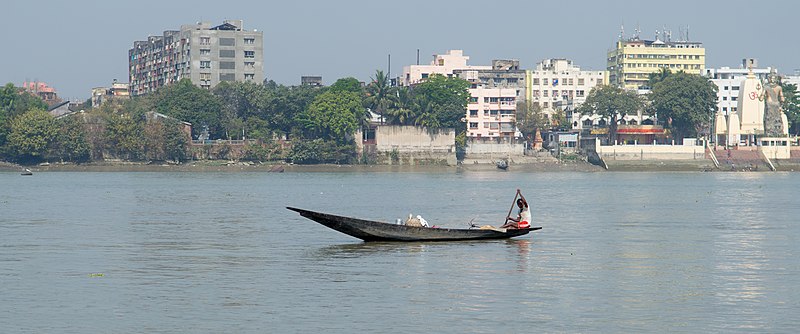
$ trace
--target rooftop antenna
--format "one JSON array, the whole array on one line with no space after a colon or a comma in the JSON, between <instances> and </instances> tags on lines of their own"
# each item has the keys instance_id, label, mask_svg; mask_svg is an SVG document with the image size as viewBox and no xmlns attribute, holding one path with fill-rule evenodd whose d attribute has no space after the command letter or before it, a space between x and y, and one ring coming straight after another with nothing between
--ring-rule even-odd
<instances>
[{"instance_id":1,"label":"rooftop antenna","mask_svg":"<svg viewBox=\"0 0 800 334\"><path fill-rule=\"evenodd\" d=\"M623 21L620 28L619 40L623 40L624 38L624 19Z\"/></svg>"},{"instance_id":2,"label":"rooftop antenna","mask_svg":"<svg viewBox=\"0 0 800 334\"><path fill-rule=\"evenodd\" d=\"M638 40L640 36L641 31L640 28L638 21L637 24L635 31L634 29L635 34L634 35L634 39Z\"/></svg>"},{"instance_id":3,"label":"rooftop antenna","mask_svg":"<svg viewBox=\"0 0 800 334\"><path fill-rule=\"evenodd\" d=\"M419 65L419 55L420 49L417 49L416 65Z\"/></svg>"}]
</instances>

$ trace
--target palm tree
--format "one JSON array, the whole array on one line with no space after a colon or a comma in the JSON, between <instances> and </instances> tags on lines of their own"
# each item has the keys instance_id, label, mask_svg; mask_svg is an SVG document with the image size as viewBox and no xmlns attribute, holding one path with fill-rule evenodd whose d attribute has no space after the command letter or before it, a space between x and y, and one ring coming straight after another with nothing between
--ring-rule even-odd
<instances>
[{"instance_id":1,"label":"palm tree","mask_svg":"<svg viewBox=\"0 0 800 334\"><path fill-rule=\"evenodd\" d=\"M418 110L417 104L412 93L408 87L400 87L391 91L391 98L388 99L389 105L386 110L386 114L389 119L389 123L395 125L409 125L413 124L417 114L415 111Z\"/></svg>"},{"instance_id":2,"label":"palm tree","mask_svg":"<svg viewBox=\"0 0 800 334\"><path fill-rule=\"evenodd\" d=\"M372 110L379 114L381 117L381 123L383 123L383 117L385 112L390 104L392 97L391 93L392 89L389 85L389 80L388 75L384 74L384 72L380 70L376 70L375 77L371 78L372 82L367 87L367 96L364 103Z\"/></svg>"}]
</instances>

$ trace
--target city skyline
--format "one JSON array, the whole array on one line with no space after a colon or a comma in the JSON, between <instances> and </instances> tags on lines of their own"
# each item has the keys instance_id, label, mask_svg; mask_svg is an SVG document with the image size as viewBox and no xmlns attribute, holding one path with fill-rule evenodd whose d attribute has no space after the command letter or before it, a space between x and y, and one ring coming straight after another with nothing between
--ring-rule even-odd
<instances>
[{"instance_id":1,"label":"city skyline","mask_svg":"<svg viewBox=\"0 0 800 334\"><path fill-rule=\"evenodd\" d=\"M776 67L784 74L792 74L800 65L794 56L800 52L800 46L780 34L793 32L790 23L800 4L773 2L754 8L745 1L708 2L672 1L669 6L628 1L601 3L578 1L567 7L553 3L460 1L428 2L414 0L401 3L375 3L367 1L263 4L248 2L219 3L207 1L167 3L144 1L133 3L113 3L87 0L66 3L12 2L0 15L4 40L17 52L4 53L0 59L0 80L20 85L25 81L42 81L55 88L63 99L88 98L93 87L108 86L114 80L128 82L127 52L135 42L182 25L203 21L219 23L226 19L243 19L246 27L264 32L264 77L285 85L297 85L302 75L322 75L325 85L348 75L366 82L376 69L386 70L390 53L392 77L399 75L403 66L416 63L418 48L420 65L429 63L432 55L452 49L463 49L473 65L487 65L494 59L519 59L522 68L533 68L537 62L547 58L568 58L586 70L605 70L606 54L618 38L622 24L628 37L638 26L644 39L652 39L664 26L676 36L688 26L691 40L703 43L707 50L706 68L737 67L743 58L757 58L760 65Z\"/></svg>"}]
</instances>

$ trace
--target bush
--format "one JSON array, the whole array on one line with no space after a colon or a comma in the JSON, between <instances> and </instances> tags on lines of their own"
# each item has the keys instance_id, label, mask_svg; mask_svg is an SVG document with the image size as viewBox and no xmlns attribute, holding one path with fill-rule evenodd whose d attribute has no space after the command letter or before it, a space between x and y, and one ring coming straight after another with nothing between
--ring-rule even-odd
<instances>
[{"instance_id":1,"label":"bush","mask_svg":"<svg viewBox=\"0 0 800 334\"><path fill-rule=\"evenodd\" d=\"M313 140L299 141L294 142L291 150L287 158L288 161L299 164L308 164L331 163L341 164L344 163L350 163L355 160L356 154L356 148L354 143L338 143L334 141L326 141L322 139L317 139Z\"/></svg>"}]
</instances>

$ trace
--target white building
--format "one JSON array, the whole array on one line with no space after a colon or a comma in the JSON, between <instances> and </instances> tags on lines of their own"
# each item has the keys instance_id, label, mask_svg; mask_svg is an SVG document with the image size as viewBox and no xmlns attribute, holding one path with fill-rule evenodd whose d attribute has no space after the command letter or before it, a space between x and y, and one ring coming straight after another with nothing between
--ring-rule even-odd
<instances>
[{"instance_id":1,"label":"white building","mask_svg":"<svg viewBox=\"0 0 800 334\"><path fill-rule=\"evenodd\" d=\"M588 115L583 116L574 112L577 107L584 103L591 89L599 85L607 84L607 71L584 71L567 59L545 59L538 64L535 70L529 72L530 88L530 99L533 103L537 103L548 116L557 111L565 111L573 129L582 129L588 119L588 126L597 125L599 118Z\"/></svg>"}]
</instances>

